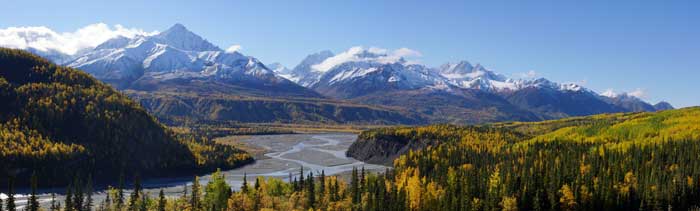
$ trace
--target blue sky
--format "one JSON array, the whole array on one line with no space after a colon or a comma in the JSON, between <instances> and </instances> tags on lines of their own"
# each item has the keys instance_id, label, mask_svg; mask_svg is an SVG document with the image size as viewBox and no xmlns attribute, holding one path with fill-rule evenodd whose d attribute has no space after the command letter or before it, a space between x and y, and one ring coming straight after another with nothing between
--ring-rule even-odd
<instances>
[{"instance_id":1,"label":"blue sky","mask_svg":"<svg viewBox=\"0 0 700 211\"><path fill-rule=\"evenodd\" d=\"M577 82L598 92L610 89L620 92L643 91L644 99L653 103L664 99L679 107L700 105L700 7L700 1L517 1L377 1L365 0L343 1L186 1L175 3L171 1L28 1L10 0L3 2L0 14L0 28L23 26L46 26L58 32L69 32L93 23L117 24L149 31L166 29L175 23L182 23L191 30L223 48L236 44L242 46L242 53L254 56L267 63L276 62L292 67L308 54L327 49L337 53L354 46L373 46L392 49L405 47L419 51L424 55L418 59L428 65L435 66L449 61L468 60L509 76L518 75L532 70L542 77L561 82Z\"/></svg>"}]
</instances>

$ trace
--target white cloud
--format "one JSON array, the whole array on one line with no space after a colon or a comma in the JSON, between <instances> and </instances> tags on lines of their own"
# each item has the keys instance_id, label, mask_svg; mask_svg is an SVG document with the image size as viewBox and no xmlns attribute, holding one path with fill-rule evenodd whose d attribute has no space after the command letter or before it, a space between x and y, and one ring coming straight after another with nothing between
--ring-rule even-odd
<instances>
[{"instance_id":1,"label":"white cloud","mask_svg":"<svg viewBox=\"0 0 700 211\"><path fill-rule=\"evenodd\" d=\"M612 89L607 89L602 93L600 95L613 98L622 95L624 95L636 97L641 99L642 98L646 98L647 96L646 90L639 88L636 89L630 92L624 92L619 94Z\"/></svg>"},{"instance_id":2,"label":"white cloud","mask_svg":"<svg viewBox=\"0 0 700 211\"><path fill-rule=\"evenodd\" d=\"M647 94L645 90L638 88L634 90L634 91L626 93L629 95L632 96L639 98L646 98L647 96Z\"/></svg>"},{"instance_id":3,"label":"white cloud","mask_svg":"<svg viewBox=\"0 0 700 211\"><path fill-rule=\"evenodd\" d=\"M366 49L361 46L355 46L346 51L329 58L318 64L311 66L314 71L325 72L338 65L348 62L356 62L360 61L375 62L384 64L400 62L403 58L407 64L415 64L420 63L416 60L405 60L423 56L420 52L409 48L401 48L391 51L382 48L372 47ZM374 55L371 56L363 55L367 53Z\"/></svg>"},{"instance_id":4,"label":"white cloud","mask_svg":"<svg viewBox=\"0 0 700 211\"><path fill-rule=\"evenodd\" d=\"M612 98L616 97L617 95L613 89L608 89L602 93L600 94L603 96L609 97Z\"/></svg>"},{"instance_id":5,"label":"white cloud","mask_svg":"<svg viewBox=\"0 0 700 211\"><path fill-rule=\"evenodd\" d=\"M225 50L228 53L232 53L240 51L241 47L240 45L232 45Z\"/></svg>"},{"instance_id":6,"label":"white cloud","mask_svg":"<svg viewBox=\"0 0 700 211\"><path fill-rule=\"evenodd\" d=\"M110 26L103 23L96 23L81 28L73 32L56 32L45 26L31 27L11 27L4 29L0 29L0 46L6 47L23 49L32 48L42 51L48 51L53 50L67 54L72 55L83 49L92 48L112 38L120 36L131 38L139 35L148 36L158 33L157 31L147 32L141 29L133 28L127 28L121 25Z\"/></svg>"}]
</instances>

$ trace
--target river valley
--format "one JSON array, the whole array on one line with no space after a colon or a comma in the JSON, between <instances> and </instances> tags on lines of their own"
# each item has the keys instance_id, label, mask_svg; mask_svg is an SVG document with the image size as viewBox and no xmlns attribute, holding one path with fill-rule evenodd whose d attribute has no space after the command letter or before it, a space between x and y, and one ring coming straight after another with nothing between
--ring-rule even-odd
<instances>
[{"instance_id":1,"label":"river valley","mask_svg":"<svg viewBox=\"0 0 700 211\"><path fill-rule=\"evenodd\" d=\"M367 171L382 172L388 167L379 165L367 164L346 156L347 149L357 138L357 134L341 133L328 133L324 134L301 134L267 135L252 136L240 141L241 143L258 148L264 149L264 155L257 157L255 162L240 168L221 172L225 174L227 183L235 190L239 190L242 184L244 173L251 185L257 176L268 177L275 177L288 181L290 173L294 177L298 177L302 165L306 175L310 171L317 175L322 171L327 175L337 175L350 172L354 167L360 168L364 167ZM178 197L182 195L185 189L191 187L194 175L187 177L151 179L143 181L144 190L151 197L157 197L159 190L163 189L167 197ZM42 189L38 197L42 207L48 207L51 200L51 193L57 193L57 201L63 203L62 195L64 188L59 189ZM21 189L15 197L18 208L22 209L27 203L27 190ZM104 187L93 193L94 204L98 204L103 201L106 195ZM211 174L200 175L200 182L203 187L209 181ZM6 195L0 193L0 198L6 199ZM131 192L127 189L125 195Z\"/></svg>"}]
</instances>

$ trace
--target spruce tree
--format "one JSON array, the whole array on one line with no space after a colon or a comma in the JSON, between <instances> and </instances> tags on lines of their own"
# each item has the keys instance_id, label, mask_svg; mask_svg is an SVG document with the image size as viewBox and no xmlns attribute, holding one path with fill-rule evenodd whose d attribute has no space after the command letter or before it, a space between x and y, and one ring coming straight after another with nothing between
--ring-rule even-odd
<instances>
[{"instance_id":1,"label":"spruce tree","mask_svg":"<svg viewBox=\"0 0 700 211\"><path fill-rule=\"evenodd\" d=\"M69 184L66 190L65 200L64 205L65 203L65 211L69 211L73 210L73 197L72 190L73 192L72 184Z\"/></svg>"},{"instance_id":2,"label":"spruce tree","mask_svg":"<svg viewBox=\"0 0 700 211\"><path fill-rule=\"evenodd\" d=\"M192 190L192 192L190 201L190 205L192 209L193 210L200 210L200 190L199 177L197 176L196 175L193 181Z\"/></svg>"},{"instance_id":3,"label":"spruce tree","mask_svg":"<svg viewBox=\"0 0 700 211\"><path fill-rule=\"evenodd\" d=\"M300 177L298 183L299 181L299 188L302 189L305 187L304 184L305 181L304 176L304 168L305 167L301 166L300 171Z\"/></svg>"},{"instance_id":4,"label":"spruce tree","mask_svg":"<svg viewBox=\"0 0 700 211\"><path fill-rule=\"evenodd\" d=\"M85 189L86 198L85 201L83 208L83 210L92 210L93 204L92 194L93 190L92 176L90 175L89 174L87 181L87 183Z\"/></svg>"},{"instance_id":5,"label":"spruce tree","mask_svg":"<svg viewBox=\"0 0 700 211\"><path fill-rule=\"evenodd\" d=\"M159 195L158 206L158 211L165 211L166 200L165 198L163 189L160 189Z\"/></svg>"},{"instance_id":6,"label":"spruce tree","mask_svg":"<svg viewBox=\"0 0 700 211\"><path fill-rule=\"evenodd\" d=\"M31 185L31 193L30 195L28 205L29 203L29 211L38 211L39 207L39 203L38 203L36 195L38 183L37 178L36 172L34 172L31 177L30 181Z\"/></svg>"},{"instance_id":7,"label":"spruce tree","mask_svg":"<svg viewBox=\"0 0 700 211\"><path fill-rule=\"evenodd\" d=\"M325 173L323 169L322 171L319 180L320 185L319 190L319 199L322 199L324 196L326 191L325 184Z\"/></svg>"},{"instance_id":8,"label":"spruce tree","mask_svg":"<svg viewBox=\"0 0 700 211\"><path fill-rule=\"evenodd\" d=\"M50 211L55 211L59 210L58 206L57 205L56 197L55 193L51 193L51 194Z\"/></svg>"},{"instance_id":9,"label":"spruce tree","mask_svg":"<svg viewBox=\"0 0 700 211\"><path fill-rule=\"evenodd\" d=\"M261 187L260 182L260 178L258 177L256 177L254 186L255 190L255 191L259 191L260 187Z\"/></svg>"},{"instance_id":10,"label":"spruce tree","mask_svg":"<svg viewBox=\"0 0 700 211\"><path fill-rule=\"evenodd\" d=\"M351 193L352 201L353 204L358 204L359 202L359 186L358 181L359 183L357 167L356 169L354 166L352 171L351 178L351 185L350 189Z\"/></svg>"},{"instance_id":11,"label":"spruce tree","mask_svg":"<svg viewBox=\"0 0 700 211\"><path fill-rule=\"evenodd\" d=\"M247 175L244 171L243 182L241 187L241 191L244 193L248 193Z\"/></svg>"},{"instance_id":12,"label":"spruce tree","mask_svg":"<svg viewBox=\"0 0 700 211\"><path fill-rule=\"evenodd\" d=\"M72 186L74 190L73 191L73 210L77 210L79 211L83 209L84 203L84 188L82 185L82 181L81 181L79 176L76 176L73 186Z\"/></svg>"},{"instance_id":13,"label":"spruce tree","mask_svg":"<svg viewBox=\"0 0 700 211\"><path fill-rule=\"evenodd\" d=\"M134 186L133 191L129 199L128 210L136 210L138 209L137 205L139 198L140 200L141 192L141 186L140 179L137 175L134 180Z\"/></svg>"},{"instance_id":14,"label":"spruce tree","mask_svg":"<svg viewBox=\"0 0 700 211\"><path fill-rule=\"evenodd\" d=\"M137 210L142 211L147 211L147 205L149 200L147 195L148 194L144 193L140 195L142 196L140 203L139 204L139 209Z\"/></svg>"},{"instance_id":15,"label":"spruce tree","mask_svg":"<svg viewBox=\"0 0 700 211\"><path fill-rule=\"evenodd\" d=\"M14 200L14 190L13 183L14 183L12 178L9 179L8 190L8 196L6 204L6 210L9 211L16 211L16 206Z\"/></svg>"},{"instance_id":16,"label":"spruce tree","mask_svg":"<svg viewBox=\"0 0 700 211\"><path fill-rule=\"evenodd\" d=\"M101 203L101 206L103 210L110 209L111 211L111 208L112 200L110 196L111 194L108 192L106 195L106 196L103 203ZM112 188L110 187L107 189L109 190Z\"/></svg>"},{"instance_id":17,"label":"spruce tree","mask_svg":"<svg viewBox=\"0 0 700 211\"><path fill-rule=\"evenodd\" d=\"M315 202L316 204L314 181L313 174L314 173L310 172L308 177L307 186L307 204L308 204L310 208L315 208Z\"/></svg>"},{"instance_id":18,"label":"spruce tree","mask_svg":"<svg viewBox=\"0 0 700 211\"><path fill-rule=\"evenodd\" d=\"M118 210L122 208L124 204L124 183L125 183L124 179L124 175L125 174L121 173L119 179L119 184L118 184L116 204Z\"/></svg>"},{"instance_id":19,"label":"spruce tree","mask_svg":"<svg viewBox=\"0 0 700 211\"><path fill-rule=\"evenodd\" d=\"M366 191L365 173L365 169L363 165L361 169L361 174L359 180L359 191L363 192Z\"/></svg>"}]
</instances>

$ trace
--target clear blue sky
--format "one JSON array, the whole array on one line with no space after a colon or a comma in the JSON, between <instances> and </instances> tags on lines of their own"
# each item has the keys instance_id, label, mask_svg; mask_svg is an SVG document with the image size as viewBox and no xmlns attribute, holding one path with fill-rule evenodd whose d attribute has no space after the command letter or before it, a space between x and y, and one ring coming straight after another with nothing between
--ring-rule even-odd
<instances>
[{"instance_id":1,"label":"clear blue sky","mask_svg":"<svg viewBox=\"0 0 700 211\"><path fill-rule=\"evenodd\" d=\"M162 31L175 23L180 23L223 48L233 44L241 44L243 54L254 56L267 63L278 61L291 67L308 54L326 49L340 52L352 46L374 46L391 49L406 47L423 52L422 63L433 66L449 61L466 60L484 65L500 73L511 75L534 70L538 76L561 82L585 82L585 86L599 92L611 88L619 92L643 89L648 94L645 99L653 103L664 99L678 107L700 105L700 1L606 1L572 1L564 0L542 1L383 1L365 0L343 1L189 1L185 2L124 0L116 1L31 1L9 0L2 3L0 15L0 28L15 26L46 26L57 31L71 31L89 24L101 22L145 29Z\"/></svg>"}]
</instances>

